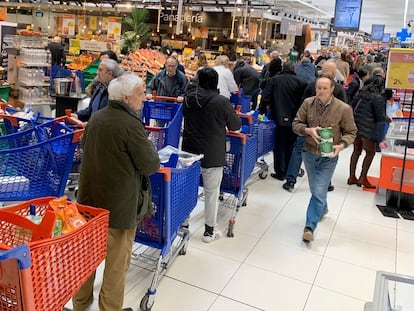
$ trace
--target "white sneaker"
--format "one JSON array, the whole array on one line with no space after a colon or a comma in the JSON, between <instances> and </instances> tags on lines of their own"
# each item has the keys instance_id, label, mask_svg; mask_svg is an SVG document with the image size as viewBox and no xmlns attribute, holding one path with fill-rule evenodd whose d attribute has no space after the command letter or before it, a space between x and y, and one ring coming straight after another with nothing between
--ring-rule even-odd
<instances>
[{"instance_id":1,"label":"white sneaker","mask_svg":"<svg viewBox=\"0 0 414 311\"><path fill-rule=\"evenodd\" d=\"M212 235L203 235L202 240L203 242L208 243L212 242L221 238L222 234L221 231L217 230L214 230Z\"/></svg>"}]
</instances>

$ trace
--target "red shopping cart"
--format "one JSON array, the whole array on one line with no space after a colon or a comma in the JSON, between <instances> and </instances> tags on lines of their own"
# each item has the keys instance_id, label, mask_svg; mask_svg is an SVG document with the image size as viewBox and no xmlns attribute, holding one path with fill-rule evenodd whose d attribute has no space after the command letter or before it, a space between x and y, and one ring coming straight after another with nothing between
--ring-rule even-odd
<instances>
[{"instance_id":1,"label":"red shopping cart","mask_svg":"<svg viewBox=\"0 0 414 311\"><path fill-rule=\"evenodd\" d=\"M56 197L45 197L0 209L0 311L53 311L62 310L64 306L105 258L106 254L107 233L109 218L109 212L105 210L77 204L77 208L87 221L84 225L62 236L50 238L57 215L51 211L48 202ZM26 218L34 208L37 215L42 216L43 220L41 224L37 225Z\"/></svg>"}]
</instances>

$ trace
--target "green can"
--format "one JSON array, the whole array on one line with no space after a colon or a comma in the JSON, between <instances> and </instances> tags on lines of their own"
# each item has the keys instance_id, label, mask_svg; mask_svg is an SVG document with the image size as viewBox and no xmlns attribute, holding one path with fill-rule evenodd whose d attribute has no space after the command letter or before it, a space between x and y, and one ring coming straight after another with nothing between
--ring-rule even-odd
<instances>
[{"instance_id":1,"label":"green can","mask_svg":"<svg viewBox=\"0 0 414 311\"><path fill-rule=\"evenodd\" d=\"M319 135L321 139L320 144L321 156L324 157L329 157L333 155L334 154L333 145L333 136L332 127L329 127L325 128L321 128L319 131Z\"/></svg>"}]
</instances>

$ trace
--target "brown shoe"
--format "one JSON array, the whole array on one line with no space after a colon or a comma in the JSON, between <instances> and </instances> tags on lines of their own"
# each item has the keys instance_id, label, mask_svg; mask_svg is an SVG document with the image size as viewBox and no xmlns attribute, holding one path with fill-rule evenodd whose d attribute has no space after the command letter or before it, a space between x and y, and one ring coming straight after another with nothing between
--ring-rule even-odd
<instances>
[{"instance_id":1,"label":"brown shoe","mask_svg":"<svg viewBox=\"0 0 414 311\"><path fill-rule=\"evenodd\" d=\"M313 230L309 227L305 227L304 230L303 236L302 238L305 243L306 243L310 242L314 240L313 234Z\"/></svg>"},{"instance_id":2,"label":"brown shoe","mask_svg":"<svg viewBox=\"0 0 414 311\"><path fill-rule=\"evenodd\" d=\"M358 179L354 176L352 176L348 178L347 183L349 185L358 185Z\"/></svg>"},{"instance_id":3,"label":"brown shoe","mask_svg":"<svg viewBox=\"0 0 414 311\"><path fill-rule=\"evenodd\" d=\"M377 187L374 185L370 184L368 180L366 179L359 179L358 181L358 185L361 186L362 186L369 189L374 189Z\"/></svg>"}]
</instances>

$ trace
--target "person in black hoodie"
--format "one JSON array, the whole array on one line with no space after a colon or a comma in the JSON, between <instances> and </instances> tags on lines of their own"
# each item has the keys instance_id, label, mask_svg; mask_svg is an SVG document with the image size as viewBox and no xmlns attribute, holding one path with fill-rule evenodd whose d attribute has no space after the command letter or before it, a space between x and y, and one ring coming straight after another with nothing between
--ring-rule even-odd
<instances>
[{"instance_id":1,"label":"person in black hoodie","mask_svg":"<svg viewBox=\"0 0 414 311\"><path fill-rule=\"evenodd\" d=\"M240 129L242 124L228 98L220 95L217 88L218 82L218 73L212 68L203 68L197 72L197 84L191 84L188 88L184 98L183 110L184 120L184 125L182 146L182 150L196 154L203 154L204 158L201 161L201 171L205 195L205 231L202 238L203 242L209 243L221 238L221 231L213 229L217 224L218 199L225 161L226 145L226 127L230 130L234 131Z\"/></svg>"}]
</instances>

